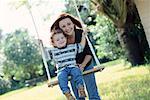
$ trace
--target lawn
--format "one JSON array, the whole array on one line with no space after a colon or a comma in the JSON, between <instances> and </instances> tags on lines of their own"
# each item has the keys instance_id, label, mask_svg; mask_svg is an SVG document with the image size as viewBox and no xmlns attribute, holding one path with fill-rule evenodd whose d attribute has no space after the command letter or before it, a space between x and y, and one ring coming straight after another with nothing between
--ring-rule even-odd
<instances>
[{"instance_id":1,"label":"lawn","mask_svg":"<svg viewBox=\"0 0 150 100\"><path fill-rule=\"evenodd\" d=\"M106 64L103 65L107 67L101 72L99 72L95 73L96 77L96 79L100 95L101 95L102 100L149 100L150 94L150 65L148 65L136 67L131 68L129 64L126 64L126 66L122 60L118 60L116 61L110 62ZM46 83L32 88L26 88L18 90L13 91L0 96L0 100L65 100L65 98L62 94L58 86L54 86L53 88L48 88Z\"/></svg>"}]
</instances>

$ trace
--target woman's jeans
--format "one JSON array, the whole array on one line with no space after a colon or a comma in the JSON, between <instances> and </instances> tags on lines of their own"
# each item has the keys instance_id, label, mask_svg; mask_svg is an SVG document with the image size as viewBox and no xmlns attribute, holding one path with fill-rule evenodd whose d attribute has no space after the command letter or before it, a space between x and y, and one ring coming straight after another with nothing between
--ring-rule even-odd
<instances>
[{"instance_id":1,"label":"woman's jeans","mask_svg":"<svg viewBox=\"0 0 150 100\"><path fill-rule=\"evenodd\" d=\"M90 73L92 74L88 74L83 76L86 88L86 89L88 93L89 99L87 100L100 100L100 96L99 96L97 87L94 73ZM72 89L74 93L77 100L85 100L85 98L79 98L78 91L74 83L74 81L72 78L71 83ZM85 67L84 71L88 70L93 68L93 65L92 65Z\"/></svg>"},{"instance_id":2,"label":"woman's jeans","mask_svg":"<svg viewBox=\"0 0 150 100\"><path fill-rule=\"evenodd\" d=\"M63 94L68 93L66 92L70 92L70 88L68 86L68 76L72 76L71 77L74 81L75 84L74 84L77 89L82 86L83 88L84 84L83 81L83 77L81 71L78 67L65 67L63 68L59 71L57 75L59 76L57 76L58 78L59 84L61 91L62 89Z\"/></svg>"}]
</instances>

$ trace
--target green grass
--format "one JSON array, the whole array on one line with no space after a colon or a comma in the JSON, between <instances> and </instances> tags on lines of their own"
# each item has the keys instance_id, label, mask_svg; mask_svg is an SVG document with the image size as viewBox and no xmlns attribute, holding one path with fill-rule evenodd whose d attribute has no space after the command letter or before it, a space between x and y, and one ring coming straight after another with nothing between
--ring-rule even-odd
<instances>
[{"instance_id":1,"label":"green grass","mask_svg":"<svg viewBox=\"0 0 150 100\"><path fill-rule=\"evenodd\" d=\"M102 65L107 67L101 72L98 72L95 74L98 87L100 95L102 99L103 100L149 100L150 94L150 65L141 66L139 67L133 67L132 69L128 63L126 66L123 60L116 60ZM16 90L5 94L1 96L0 95L0 100L65 100L65 98L62 94L58 86L54 86L53 88L48 88L46 83L32 88L27 88L19 90Z\"/></svg>"},{"instance_id":2,"label":"green grass","mask_svg":"<svg viewBox=\"0 0 150 100\"><path fill-rule=\"evenodd\" d=\"M105 83L99 84L100 87L99 88L101 91L100 92L103 100L149 100L150 92L149 85L150 87L150 77L147 73L147 75L138 75L126 77L119 80L107 83Z\"/></svg>"},{"instance_id":3,"label":"green grass","mask_svg":"<svg viewBox=\"0 0 150 100\"><path fill-rule=\"evenodd\" d=\"M150 94L150 87L149 89L150 83L150 66L148 65L136 67L131 68L128 63L126 66L123 62L118 64L117 64L113 62L111 64L111 62L107 65L106 63L106 66L111 65L111 66L106 68L103 73L98 73L96 74L96 78L99 78L97 83L98 83L99 92L101 96L102 100L149 100ZM119 61L114 61L117 62ZM98 82L101 81L100 83Z\"/></svg>"},{"instance_id":4,"label":"green grass","mask_svg":"<svg viewBox=\"0 0 150 100\"><path fill-rule=\"evenodd\" d=\"M131 65L125 61L121 59L117 60L110 61L106 63L101 64L102 66L109 67L120 64L120 63L125 65L129 65L127 66Z\"/></svg>"}]
</instances>

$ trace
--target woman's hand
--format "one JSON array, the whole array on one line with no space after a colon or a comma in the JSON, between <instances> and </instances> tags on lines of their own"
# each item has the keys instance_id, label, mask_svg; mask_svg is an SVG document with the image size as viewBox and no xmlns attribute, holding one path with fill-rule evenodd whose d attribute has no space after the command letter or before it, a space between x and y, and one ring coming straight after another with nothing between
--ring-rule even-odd
<instances>
[{"instance_id":1,"label":"woman's hand","mask_svg":"<svg viewBox=\"0 0 150 100\"><path fill-rule=\"evenodd\" d=\"M85 64L78 64L79 67L81 71L83 71L85 67Z\"/></svg>"},{"instance_id":2,"label":"woman's hand","mask_svg":"<svg viewBox=\"0 0 150 100\"><path fill-rule=\"evenodd\" d=\"M83 34L86 36L87 35L89 34L87 33L91 31L86 27L87 28L84 28Z\"/></svg>"}]
</instances>

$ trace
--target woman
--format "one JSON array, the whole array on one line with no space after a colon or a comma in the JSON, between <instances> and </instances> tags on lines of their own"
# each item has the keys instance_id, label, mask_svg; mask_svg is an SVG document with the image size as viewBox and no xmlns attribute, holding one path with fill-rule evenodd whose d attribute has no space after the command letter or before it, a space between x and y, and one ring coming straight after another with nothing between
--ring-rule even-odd
<instances>
[{"instance_id":1,"label":"woman","mask_svg":"<svg viewBox=\"0 0 150 100\"><path fill-rule=\"evenodd\" d=\"M81 29L82 27L81 23L76 19L72 16L66 13L62 13L64 14L61 14L58 18L52 25L50 31L53 31L54 28L59 28L63 30L66 35L68 40L68 44L76 43L80 43L82 35L83 30ZM92 55L91 51L87 43L86 44L86 45L82 53L78 53L76 57L76 60L81 70L85 71L93 68ZM85 83L89 98L89 100L100 100L100 96L99 96L97 87L95 79L94 73L86 75L82 78L84 78ZM79 98L78 92L76 86L75 88L74 82L75 81L71 80L71 84L73 91L75 95L78 100L84 100L84 98Z\"/></svg>"}]
</instances>

